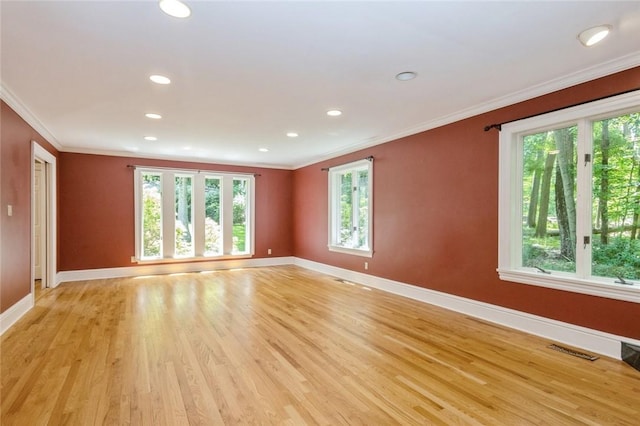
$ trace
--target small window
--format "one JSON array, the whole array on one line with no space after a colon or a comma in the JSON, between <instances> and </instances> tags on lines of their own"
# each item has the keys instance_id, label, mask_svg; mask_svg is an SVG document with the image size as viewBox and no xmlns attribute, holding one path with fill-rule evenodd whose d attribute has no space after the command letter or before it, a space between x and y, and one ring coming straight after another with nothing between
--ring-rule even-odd
<instances>
[{"instance_id":1,"label":"small window","mask_svg":"<svg viewBox=\"0 0 640 426\"><path fill-rule=\"evenodd\" d=\"M367 159L329 169L329 242L328 246L330 250L371 257L373 252L372 242L373 168L373 160Z\"/></svg>"},{"instance_id":2,"label":"small window","mask_svg":"<svg viewBox=\"0 0 640 426\"><path fill-rule=\"evenodd\" d=\"M221 213L221 184L222 178L219 176L206 176L205 180L205 241L204 256L218 256L223 253L222 242Z\"/></svg>"},{"instance_id":3,"label":"small window","mask_svg":"<svg viewBox=\"0 0 640 426\"><path fill-rule=\"evenodd\" d=\"M140 237L141 241L140 248L141 252L139 257L149 259L160 258L162 254L162 176L160 173L148 172L143 172L139 174L141 183L141 197L140 201L142 211L137 220L141 225L141 232Z\"/></svg>"},{"instance_id":4,"label":"small window","mask_svg":"<svg viewBox=\"0 0 640 426\"><path fill-rule=\"evenodd\" d=\"M175 191L175 243L174 252L176 257L195 257L194 238L194 223L192 203L193 199L193 175L176 174L174 187Z\"/></svg>"},{"instance_id":5,"label":"small window","mask_svg":"<svg viewBox=\"0 0 640 426\"><path fill-rule=\"evenodd\" d=\"M640 92L634 92L504 125L500 135L499 275L506 280L625 300L640 301Z\"/></svg>"},{"instance_id":6,"label":"small window","mask_svg":"<svg viewBox=\"0 0 640 426\"><path fill-rule=\"evenodd\" d=\"M149 169L138 168L135 173L136 257L140 261L149 261L168 259L180 259L253 256L254 251L254 192L254 176L237 174L190 171L188 170Z\"/></svg>"}]
</instances>

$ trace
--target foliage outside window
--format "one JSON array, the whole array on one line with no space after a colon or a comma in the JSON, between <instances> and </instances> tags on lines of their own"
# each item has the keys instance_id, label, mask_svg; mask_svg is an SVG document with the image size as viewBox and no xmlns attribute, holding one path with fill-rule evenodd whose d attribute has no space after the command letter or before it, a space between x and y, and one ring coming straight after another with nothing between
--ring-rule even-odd
<instances>
[{"instance_id":1,"label":"foliage outside window","mask_svg":"<svg viewBox=\"0 0 640 426\"><path fill-rule=\"evenodd\" d=\"M254 176L221 173L155 169L148 169L136 169L135 175L136 243L136 258L140 260L179 259L214 257L253 256L253 204Z\"/></svg>"},{"instance_id":2,"label":"foliage outside window","mask_svg":"<svg viewBox=\"0 0 640 426\"><path fill-rule=\"evenodd\" d=\"M500 205L499 272L502 279L627 300L640 300L640 91L504 125L500 137Z\"/></svg>"},{"instance_id":3,"label":"foliage outside window","mask_svg":"<svg viewBox=\"0 0 640 426\"><path fill-rule=\"evenodd\" d=\"M329 250L336 251L371 257L373 252L372 245L372 207L373 163L368 159L329 169Z\"/></svg>"}]
</instances>

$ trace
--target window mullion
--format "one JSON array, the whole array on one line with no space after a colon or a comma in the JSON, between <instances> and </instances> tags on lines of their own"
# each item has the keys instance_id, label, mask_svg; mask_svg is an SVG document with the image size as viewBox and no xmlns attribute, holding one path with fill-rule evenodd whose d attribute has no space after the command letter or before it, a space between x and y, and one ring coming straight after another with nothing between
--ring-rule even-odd
<instances>
[{"instance_id":1,"label":"window mullion","mask_svg":"<svg viewBox=\"0 0 640 426\"><path fill-rule=\"evenodd\" d=\"M576 226L576 273L579 278L588 278L591 274L591 256L593 240L592 229L592 175L593 159L592 138L591 121L584 119L577 122L578 131L577 140L577 203ZM585 237L588 238L589 243L585 244Z\"/></svg>"},{"instance_id":2,"label":"window mullion","mask_svg":"<svg viewBox=\"0 0 640 426\"><path fill-rule=\"evenodd\" d=\"M167 258L173 258L175 253L175 174L170 172L162 172L162 227L163 231L162 246L162 257Z\"/></svg>"}]
</instances>

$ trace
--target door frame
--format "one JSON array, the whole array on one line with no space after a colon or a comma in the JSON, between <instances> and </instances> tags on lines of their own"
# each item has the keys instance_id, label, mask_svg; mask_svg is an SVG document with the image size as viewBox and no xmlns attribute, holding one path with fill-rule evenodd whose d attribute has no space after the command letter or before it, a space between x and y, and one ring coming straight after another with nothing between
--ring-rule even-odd
<instances>
[{"instance_id":1,"label":"door frame","mask_svg":"<svg viewBox=\"0 0 640 426\"><path fill-rule=\"evenodd\" d=\"M35 268L34 275L34 281L41 280L44 272L44 264L43 260L46 256L46 248L44 243L46 242L46 229L47 225L46 220L47 215L46 204L46 164L37 159L34 164L35 169L34 190L37 185L39 175L40 180L39 185L39 191L35 193L34 204L33 204L35 223L39 223L39 234L36 230L36 227L33 228L34 236L38 241L38 235L40 235L40 244L35 244L34 261ZM35 260L40 258L40 268Z\"/></svg>"},{"instance_id":2,"label":"door frame","mask_svg":"<svg viewBox=\"0 0 640 426\"><path fill-rule=\"evenodd\" d=\"M31 294L35 297L35 243L35 165L36 161L42 163L44 167L44 188L40 189L44 191L44 196L45 224L46 229L42 239L42 244L44 247L44 255L41 261L44 262L42 277L42 283L43 287L55 288L58 284L56 279L57 257L57 234L56 230L57 206L57 187L56 178L57 174L56 157L36 142L32 140L31 177L31 273Z\"/></svg>"}]
</instances>

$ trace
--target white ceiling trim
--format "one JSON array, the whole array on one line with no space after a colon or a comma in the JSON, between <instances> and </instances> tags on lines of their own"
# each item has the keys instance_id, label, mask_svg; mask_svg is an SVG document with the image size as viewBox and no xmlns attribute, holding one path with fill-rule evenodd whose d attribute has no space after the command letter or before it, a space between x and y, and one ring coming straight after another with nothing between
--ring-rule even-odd
<instances>
[{"instance_id":1,"label":"white ceiling trim","mask_svg":"<svg viewBox=\"0 0 640 426\"><path fill-rule=\"evenodd\" d=\"M11 92L4 83L0 81L0 98L9 106L26 122L43 137L46 141L52 145L59 151L63 151L63 146L58 141L51 131L46 127L16 95Z\"/></svg>"},{"instance_id":2,"label":"white ceiling trim","mask_svg":"<svg viewBox=\"0 0 640 426\"><path fill-rule=\"evenodd\" d=\"M221 160L199 157L177 157L174 155L152 154L141 152L125 151L105 150L75 147L66 147L60 150L60 152L118 157L135 158L154 160L165 160L175 162L182 162L232 166L267 169L288 170L293 170L293 167L286 165L254 163L232 162Z\"/></svg>"}]
</instances>

